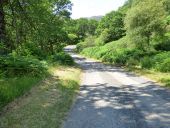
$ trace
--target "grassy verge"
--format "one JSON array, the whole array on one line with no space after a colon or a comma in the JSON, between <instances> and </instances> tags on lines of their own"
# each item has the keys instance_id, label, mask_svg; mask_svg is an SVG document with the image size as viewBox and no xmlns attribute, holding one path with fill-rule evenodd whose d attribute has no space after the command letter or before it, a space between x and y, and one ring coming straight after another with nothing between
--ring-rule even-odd
<instances>
[{"instance_id":1,"label":"grassy verge","mask_svg":"<svg viewBox=\"0 0 170 128\"><path fill-rule=\"evenodd\" d=\"M32 88L29 95L27 96L22 97L13 103L11 103L12 109L9 111L1 115L0 120L0 127L5 128L33 128L31 127L38 128L60 128L62 123L68 112L73 101L77 91L79 90L80 70L74 67L63 67L59 67L50 69L53 75L42 82L38 84L38 86Z\"/></svg>"},{"instance_id":2,"label":"grassy verge","mask_svg":"<svg viewBox=\"0 0 170 128\"><path fill-rule=\"evenodd\" d=\"M23 77L7 78L1 78L0 81L0 110L6 105L10 102L14 100L16 98L22 95L27 91L28 91L42 79L41 77L24 76Z\"/></svg>"},{"instance_id":3,"label":"grassy verge","mask_svg":"<svg viewBox=\"0 0 170 128\"><path fill-rule=\"evenodd\" d=\"M170 73L166 73L158 72L151 70L142 69L134 68L126 68L126 70L135 72L137 74L145 76L159 83L164 86L170 87Z\"/></svg>"}]
</instances>

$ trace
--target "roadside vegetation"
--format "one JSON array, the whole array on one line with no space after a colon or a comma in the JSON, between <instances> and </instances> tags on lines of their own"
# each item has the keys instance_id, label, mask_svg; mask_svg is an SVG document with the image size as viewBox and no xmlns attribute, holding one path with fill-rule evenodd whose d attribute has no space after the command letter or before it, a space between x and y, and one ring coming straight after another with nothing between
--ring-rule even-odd
<instances>
[{"instance_id":1,"label":"roadside vegetation","mask_svg":"<svg viewBox=\"0 0 170 128\"><path fill-rule=\"evenodd\" d=\"M130 69L141 73L167 85L170 86L170 35L170 31L169 27L170 23L170 2L167 0L142 0L144 1L136 0L128 0L125 4L116 11L112 11L102 18L99 22L94 35L89 35L77 45L77 52L78 52L86 56L101 60L101 61L115 65L125 67Z\"/></svg>"},{"instance_id":2,"label":"roadside vegetation","mask_svg":"<svg viewBox=\"0 0 170 128\"><path fill-rule=\"evenodd\" d=\"M68 66L63 66L55 65L49 69L51 76L48 77L34 86L30 91L23 96L11 103L5 108L1 114L0 121L0 127L5 128L21 128L25 127L28 128L32 127L41 128L60 128L69 111L72 104L79 89L80 80L80 76L81 70L73 66L72 67Z\"/></svg>"},{"instance_id":3,"label":"roadside vegetation","mask_svg":"<svg viewBox=\"0 0 170 128\"><path fill-rule=\"evenodd\" d=\"M49 69L56 65L64 65L73 66L74 64L74 62L72 58L67 54L63 52L58 52L60 53L57 53L49 59L45 61L39 61L38 59L19 57L17 56L16 58L11 56L3 58L2 57L1 66L3 67L1 71L2 72L0 82L0 109L1 109L10 102L14 100L16 98L23 95L25 93L29 91L32 87L38 85L36 84L47 77L48 77L52 74L49 71Z\"/></svg>"},{"instance_id":4,"label":"roadside vegetation","mask_svg":"<svg viewBox=\"0 0 170 128\"><path fill-rule=\"evenodd\" d=\"M68 0L60 1L62 0L49 0L51 1L43 0L39 1L31 0L1 0L0 3L0 72L0 128L20 128L29 127L48 128L61 126L62 121L66 115L75 97L76 92L79 88L80 70L75 67L74 61L69 54L62 51L64 47L69 44L74 44L78 39L76 35L71 33L74 30L70 30L68 26L73 21L70 17L71 13L72 3Z\"/></svg>"}]
</instances>

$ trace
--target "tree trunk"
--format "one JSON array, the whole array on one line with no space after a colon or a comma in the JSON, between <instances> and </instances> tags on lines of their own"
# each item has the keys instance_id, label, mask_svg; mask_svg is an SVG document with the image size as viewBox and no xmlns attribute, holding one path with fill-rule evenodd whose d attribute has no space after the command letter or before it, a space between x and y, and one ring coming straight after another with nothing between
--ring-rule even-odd
<instances>
[{"instance_id":1,"label":"tree trunk","mask_svg":"<svg viewBox=\"0 0 170 128\"><path fill-rule=\"evenodd\" d=\"M6 36L5 21L5 17L4 6L7 1L5 0L0 0L0 54L6 54L8 50L7 51L7 46L6 42L7 42Z\"/></svg>"},{"instance_id":2,"label":"tree trunk","mask_svg":"<svg viewBox=\"0 0 170 128\"><path fill-rule=\"evenodd\" d=\"M0 39L1 43L5 41L5 16L3 7L4 5L4 0L0 0Z\"/></svg>"},{"instance_id":3,"label":"tree trunk","mask_svg":"<svg viewBox=\"0 0 170 128\"><path fill-rule=\"evenodd\" d=\"M53 56L54 54L54 49L53 44L54 43L50 42L50 51Z\"/></svg>"}]
</instances>

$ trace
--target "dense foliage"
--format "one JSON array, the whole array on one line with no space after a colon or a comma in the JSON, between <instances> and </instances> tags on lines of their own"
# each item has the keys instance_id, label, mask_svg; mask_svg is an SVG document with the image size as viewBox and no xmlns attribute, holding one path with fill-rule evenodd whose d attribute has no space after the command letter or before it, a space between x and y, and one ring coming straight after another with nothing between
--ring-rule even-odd
<instances>
[{"instance_id":1,"label":"dense foliage","mask_svg":"<svg viewBox=\"0 0 170 128\"><path fill-rule=\"evenodd\" d=\"M71 41L70 39L70 44L76 44L81 41L84 41L86 37L88 37L90 35L95 35L96 30L98 25L98 21L94 19L81 18L79 19L69 21L69 23L67 23L66 29L68 33L72 35L73 36L74 34L74 39L76 40Z\"/></svg>"},{"instance_id":2,"label":"dense foliage","mask_svg":"<svg viewBox=\"0 0 170 128\"><path fill-rule=\"evenodd\" d=\"M136 5L134 6L128 11L125 21L126 26L127 34L132 43L135 43L138 48L146 49L151 47L151 43L154 43L154 40L158 40L162 38L163 38L165 31L165 25L163 22L166 16L166 12L163 5L163 2L156 0L143 0Z\"/></svg>"},{"instance_id":3,"label":"dense foliage","mask_svg":"<svg viewBox=\"0 0 170 128\"><path fill-rule=\"evenodd\" d=\"M65 30L64 29L64 22L69 16L70 15L71 3L69 0L59 1L61 0L39 0L41 1L27 0L26 1L20 0L8 1L2 0L0 6L1 4L1 13L4 17L0 20L1 27L0 25L1 44L2 48L1 49L1 54L7 54L15 50L19 53L24 53L22 52L26 50L31 54L38 54L38 56L41 56L41 54L46 54L44 55L53 54L56 48L57 50L63 42L64 43L67 38L67 34Z\"/></svg>"},{"instance_id":4,"label":"dense foliage","mask_svg":"<svg viewBox=\"0 0 170 128\"><path fill-rule=\"evenodd\" d=\"M65 28L66 24L69 22L70 18L72 3L68 0L63 1L59 0L41 0L37 1L31 0L15 0L11 1L5 0L0 0L0 12L1 16L0 21L0 42L1 68L1 72L6 72L10 70L11 74L22 74L22 72L26 74L29 73L34 72L34 74L43 74L43 67L40 61L45 60L49 58L48 56L54 55L62 50L62 49L70 40L74 40L74 35L69 35L67 30ZM42 71L42 73L39 72Z\"/></svg>"},{"instance_id":5,"label":"dense foliage","mask_svg":"<svg viewBox=\"0 0 170 128\"><path fill-rule=\"evenodd\" d=\"M120 66L127 66L148 69L161 72L170 72L170 53L169 55L170 47L170 2L167 0L128 0L124 6L120 7L117 11L113 11L103 17L98 26L96 31L96 35L93 35L93 41L90 46L89 41L80 42L77 46L77 51L79 51L83 54L87 56L99 59L106 62Z\"/></svg>"},{"instance_id":6,"label":"dense foliage","mask_svg":"<svg viewBox=\"0 0 170 128\"><path fill-rule=\"evenodd\" d=\"M71 12L72 4L69 0L0 0L0 109L5 105L17 97L22 95L43 78L48 75L49 66L55 63L67 65L71 65L74 64L73 59L67 54L61 52L64 46L72 42L76 41L77 36L73 33L69 33L69 31L66 27L71 20L70 17Z\"/></svg>"},{"instance_id":7,"label":"dense foliage","mask_svg":"<svg viewBox=\"0 0 170 128\"><path fill-rule=\"evenodd\" d=\"M1 72L2 72L4 76L22 76L20 75L28 74L34 76L41 76L46 74L47 70L47 66L49 66L44 62L46 61L40 61L37 59L29 57L15 56L17 57L13 56L9 55L10 56L4 56L0 57L0 64Z\"/></svg>"},{"instance_id":8,"label":"dense foliage","mask_svg":"<svg viewBox=\"0 0 170 128\"><path fill-rule=\"evenodd\" d=\"M53 63L55 63L63 65L74 65L74 61L72 57L68 54L63 52L59 52L61 53L56 53L56 54L51 57L53 58L51 58Z\"/></svg>"},{"instance_id":9,"label":"dense foliage","mask_svg":"<svg viewBox=\"0 0 170 128\"><path fill-rule=\"evenodd\" d=\"M126 16L122 13L118 11L113 11L109 13L104 17L102 18L98 26L96 31L97 35L101 36L105 35L103 36L107 36L107 38L103 41L106 43L111 42L109 41L117 40L124 36L125 34L124 25L123 20L124 22L124 16ZM100 36L99 38L101 38Z\"/></svg>"}]
</instances>

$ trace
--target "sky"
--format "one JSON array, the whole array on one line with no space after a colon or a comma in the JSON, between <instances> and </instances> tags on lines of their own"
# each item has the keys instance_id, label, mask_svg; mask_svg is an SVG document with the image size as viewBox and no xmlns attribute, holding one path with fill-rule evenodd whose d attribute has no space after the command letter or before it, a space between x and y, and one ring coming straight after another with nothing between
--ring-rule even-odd
<instances>
[{"instance_id":1,"label":"sky","mask_svg":"<svg viewBox=\"0 0 170 128\"><path fill-rule=\"evenodd\" d=\"M95 16L104 15L108 13L113 10L116 10L125 3L126 0L71 0L72 4L73 2L72 13L72 18L75 19L83 17L88 17Z\"/></svg>"}]
</instances>

